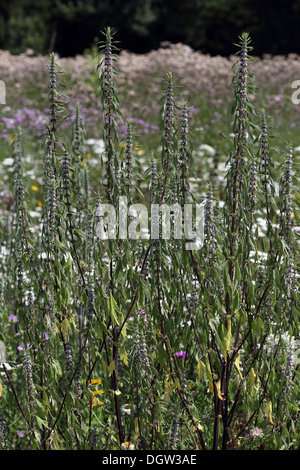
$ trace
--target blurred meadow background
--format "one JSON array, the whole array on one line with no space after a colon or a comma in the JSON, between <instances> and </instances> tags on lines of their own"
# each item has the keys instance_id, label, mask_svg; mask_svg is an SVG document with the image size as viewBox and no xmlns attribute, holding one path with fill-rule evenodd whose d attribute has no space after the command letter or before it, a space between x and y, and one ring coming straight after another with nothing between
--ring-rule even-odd
<instances>
[{"instance_id":1,"label":"blurred meadow background","mask_svg":"<svg viewBox=\"0 0 300 470\"><path fill-rule=\"evenodd\" d=\"M109 23L117 32L120 45L118 69L119 75L117 86L123 115L133 121L136 151L147 165L151 154L160 151L159 123L161 105L159 101L164 80L168 71L173 73L177 103L188 101L190 109L193 151L193 177L198 191L205 181L213 181L222 188L224 165L230 145L233 66L236 60L234 42L243 30L253 34L252 41L254 61L251 65L257 91L250 98L256 109L264 108L277 139L274 150L278 157L285 152L287 143L292 142L297 154L300 143L298 128L300 105L292 103L293 83L300 78L300 45L296 35L297 18L300 14L298 1L278 2L282 6L275 11L271 2L264 2L263 9L258 2L216 1L208 0L190 1L179 7L170 2L132 0L128 2L71 2L44 0L37 5L29 0L2 3L0 9L1 34L0 39L0 78L6 84L6 105L0 106L0 153L2 186L12 170L9 149L16 128L21 125L28 167L26 188L39 186L41 154L46 122L49 116L48 101L48 79L49 53L54 51L62 68L68 114L62 126L67 136L74 118L76 103L80 103L80 111L85 123L89 167L97 169L97 158L103 150L100 104L96 68L98 57L97 43L104 27ZM40 202L37 190L36 203ZM119 129L122 137L122 124Z\"/></svg>"}]
</instances>

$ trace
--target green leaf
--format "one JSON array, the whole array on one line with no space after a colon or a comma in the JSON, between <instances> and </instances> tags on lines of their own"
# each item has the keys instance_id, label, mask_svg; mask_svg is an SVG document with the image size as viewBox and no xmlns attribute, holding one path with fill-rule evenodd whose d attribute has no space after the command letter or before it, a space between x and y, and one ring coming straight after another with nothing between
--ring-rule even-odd
<instances>
[{"instance_id":1,"label":"green leaf","mask_svg":"<svg viewBox=\"0 0 300 470\"><path fill-rule=\"evenodd\" d=\"M70 331L71 331L71 326L68 319L66 318L64 318L62 322L60 324L61 330L63 337L64 341L66 342L68 340Z\"/></svg>"},{"instance_id":2,"label":"green leaf","mask_svg":"<svg viewBox=\"0 0 300 470\"><path fill-rule=\"evenodd\" d=\"M111 292L110 294L110 311L112 319L118 324L116 325L120 325L120 321L118 318L118 313L120 312L119 307L117 303L112 294Z\"/></svg>"},{"instance_id":3,"label":"green leaf","mask_svg":"<svg viewBox=\"0 0 300 470\"><path fill-rule=\"evenodd\" d=\"M39 429L42 429L43 427L47 428L48 427L47 422L38 416L36 416L37 425Z\"/></svg>"},{"instance_id":4,"label":"green leaf","mask_svg":"<svg viewBox=\"0 0 300 470\"><path fill-rule=\"evenodd\" d=\"M108 367L108 372L109 376L111 376L115 370L115 362L116 361L112 360Z\"/></svg>"}]
</instances>

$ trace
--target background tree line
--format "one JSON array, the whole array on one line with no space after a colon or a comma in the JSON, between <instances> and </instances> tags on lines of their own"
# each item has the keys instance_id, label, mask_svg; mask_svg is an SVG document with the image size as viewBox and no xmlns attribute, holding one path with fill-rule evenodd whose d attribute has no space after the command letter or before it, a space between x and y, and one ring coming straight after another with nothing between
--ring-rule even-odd
<instances>
[{"instance_id":1,"label":"background tree line","mask_svg":"<svg viewBox=\"0 0 300 470\"><path fill-rule=\"evenodd\" d=\"M161 41L182 42L205 53L227 55L232 53L232 39L238 36L243 30L247 30L253 39L255 55L300 52L300 36L298 32L300 13L300 0L239 0L187 0L183 2L159 0L41 0L0 0L0 49L7 49L14 53L20 53L29 48L44 54L54 50L62 56L71 56L82 53L86 49L92 46L103 28L109 25L118 31L118 39L124 48L140 54L159 47Z\"/></svg>"}]
</instances>

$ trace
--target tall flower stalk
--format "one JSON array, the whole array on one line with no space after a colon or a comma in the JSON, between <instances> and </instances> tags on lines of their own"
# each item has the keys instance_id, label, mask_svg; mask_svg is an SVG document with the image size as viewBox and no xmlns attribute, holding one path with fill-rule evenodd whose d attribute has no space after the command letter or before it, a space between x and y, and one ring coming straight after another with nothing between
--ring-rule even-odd
<instances>
[{"instance_id":1,"label":"tall flower stalk","mask_svg":"<svg viewBox=\"0 0 300 470\"><path fill-rule=\"evenodd\" d=\"M102 56L97 68L99 72L99 82L100 94L103 110L103 138L105 145L105 165L106 169L105 174L106 196L108 201L111 201L113 197L115 177L115 170L117 165L116 158L116 143L118 139L117 134L117 120L122 116L119 105L119 99L116 87L117 70L115 64L118 60L116 53L118 50L115 44L114 37L114 31L108 26L104 32L105 40L98 43Z\"/></svg>"}]
</instances>

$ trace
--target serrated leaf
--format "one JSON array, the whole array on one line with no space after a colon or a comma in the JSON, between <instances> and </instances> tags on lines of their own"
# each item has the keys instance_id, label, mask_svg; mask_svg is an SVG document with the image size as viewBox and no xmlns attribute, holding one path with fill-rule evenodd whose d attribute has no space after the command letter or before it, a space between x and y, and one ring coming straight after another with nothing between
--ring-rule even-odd
<instances>
[{"instance_id":1,"label":"serrated leaf","mask_svg":"<svg viewBox=\"0 0 300 470\"><path fill-rule=\"evenodd\" d=\"M37 425L41 430L43 427L47 427L47 422L41 418L37 416L36 415Z\"/></svg>"},{"instance_id":2,"label":"serrated leaf","mask_svg":"<svg viewBox=\"0 0 300 470\"><path fill-rule=\"evenodd\" d=\"M221 382L219 379L219 381L215 383L215 387L217 392L218 398L223 401L226 399L223 397L223 393L221 391Z\"/></svg>"},{"instance_id":3,"label":"serrated leaf","mask_svg":"<svg viewBox=\"0 0 300 470\"><path fill-rule=\"evenodd\" d=\"M229 352L231 348L232 340L231 324L231 320L229 317L227 330L225 330L223 334L222 347L222 353L225 359L226 359Z\"/></svg>"},{"instance_id":4,"label":"serrated leaf","mask_svg":"<svg viewBox=\"0 0 300 470\"><path fill-rule=\"evenodd\" d=\"M67 318L64 318L64 319L60 324L62 335L65 342L67 341L69 336L69 332L71 331L71 327L69 322Z\"/></svg>"},{"instance_id":5,"label":"serrated leaf","mask_svg":"<svg viewBox=\"0 0 300 470\"><path fill-rule=\"evenodd\" d=\"M119 350L120 357L122 361L123 361L126 366L128 365L128 358L126 350L124 345L122 345Z\"/></svg>"},{"instance_id":6,"label":"serrated leaf","mask_svg":"<svg viewBox=\"0 0 300 470\"><path fill-rule=\"evenodd\" d=\"M237 369L240 376L241 380L245 380L244 379L241 372L240 365L240 356L237 356L234 362L236 369Z\"/></svg>"},{"instance_id":7,"label":"serrated leaf","mask_svg":"<svg viewBox=\"0 0 300 470\"><path fill-rule=\"evenodd\" d=\"M248 390L251 397L253 398L255 391L255 381L256 375L253 368L250 369L248 384Z\"/></svg>"},{"instance_id":8,"label":"serrated leaf","mask_svg":"<svg viewBox=\"0 0 300 470\"><path fill-rule=\"evenodd\" d=\"M112 294L111 292L110 295L110 312L112 317L119 326L120 323L117 314L119 311L119 307L117 303Z\"/></svg>"},{"instance_id":9,"label":"serrated leaf","mask_svg":"<svg viewBox=\"0 0 300 470\"><path fill-rule=\"evenodd\" d=\"M116 361L112 360L108 367L108 372L109 376L111 376L115 370L115 362Z\"/></svg>"},{"instance_id":10,"label":"serrated leaf","mask_svg":"<svg viewBox=\"0 0 300 470\"><path fill-rule=\"evenodd\" d=\"M199 360L196 367L196 371L198 372L198 379L199 381L203 378L206 368L205 364L200 360Z\"/></svg>"},{"instance_id":11,"label":"serrated leaf","mask_svg":"<svg viewBox=\"0 0 300 470\"><path fill-rule=\"evenodd\" d=\"M213 381L211 372L209 363L210 362L206 361L206 372L208 380L208 386L207 393L213 393L214 391Z\"/></svg>"},{"instance_id":12,"label":"serrated leaf","mask_svg":"<svg viewBox=\"0 0 300 470\"><path fill-rule=\"evenodd\" d=\"M264 416L269 419L269 424L273 425L274 424L273 420L272 411L272 403L273 402L269 401L266 406L264 412Z\"/></svg>"},{"instance_id":13,"label":"serrated leaf","mask_svg":"<svg viewBox=\"0 0 300 470\"><path fill-rule=\"evenodd\" d=\"M168 381L165 381L165 391L164 389L165 399L166 403L169 403L173 392L172 388Z\"/></svg>"},{"instance_id":14,"label":"serrated leaf","mask_svg":"<svg viewBox=\"0 0 300 470\"><path fill-rule=\"evenodd\" d=\"M179 390L179 392L182 388L180 382L178 378L177 377L174 383L174 388Z\"/></svg>"}]
</instances>

